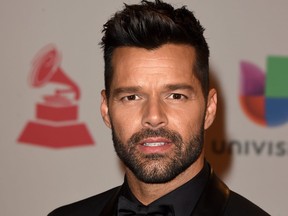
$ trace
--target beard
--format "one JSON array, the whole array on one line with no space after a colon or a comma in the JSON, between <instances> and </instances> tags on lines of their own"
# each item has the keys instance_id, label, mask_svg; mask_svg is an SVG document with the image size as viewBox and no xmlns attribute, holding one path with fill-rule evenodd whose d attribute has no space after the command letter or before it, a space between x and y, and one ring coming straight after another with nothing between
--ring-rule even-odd
<instances>
[{"instance_id":1,"label":"beard","mask_svg":"<svg viewBox=\"0 0 288 216\"><path fill-rule=\"evenodd\" d=\"M184 142L182 137L178 132L162 128L156 130L148 129L144 129L132 135L126 143L123 143L117 135L115 130L112 124L112 137L116 153L125 166L131 170L138 180L147 183L165 183L170 181L183 172L198 159L203 149L204 133L204 127L202 126L197 134L193 136L191 136L188 142ZM173 145L173 153L157 153L145 154L139 151L137 147L141 140L146 139L152 137L161 137L170 140Z\"/></svg>"}]
</instances>

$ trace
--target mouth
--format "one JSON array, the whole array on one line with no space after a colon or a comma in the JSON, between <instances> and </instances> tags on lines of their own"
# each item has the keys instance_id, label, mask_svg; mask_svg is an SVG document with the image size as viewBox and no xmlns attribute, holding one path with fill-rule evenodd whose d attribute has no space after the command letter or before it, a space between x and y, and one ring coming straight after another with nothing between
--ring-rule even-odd
<instances>
[{"instance_id":1,"label":"mouth","mask_svg":"<svg viewBox=\"0 0 288 216\"><path fill-rule=\"evenodd\" d=\"M157 137L159 138L149 138L141 141L139 147L140 151L147 154L156 153L164 153L168 151L172 146L172 141L165 138L161 138Z\"/></svg>"}]
</instances>

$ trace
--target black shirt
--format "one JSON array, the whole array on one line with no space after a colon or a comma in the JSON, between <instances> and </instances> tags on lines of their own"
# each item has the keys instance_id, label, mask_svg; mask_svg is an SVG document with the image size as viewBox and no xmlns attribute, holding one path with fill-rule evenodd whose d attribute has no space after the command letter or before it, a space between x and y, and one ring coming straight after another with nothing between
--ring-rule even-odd
<instances>
[{"instance_id":1,"label":"black shirt","mask_svg":"<svg viewBox=\"0 0 288 216\"><path fill-rule=\"evenodd\" d=\"M172 205L174 208L175 215L187 216L191 215L192 212L208 180L209 176L209 171L210 169L207 162L202 169L196 176L186 183L167 194L161 197L147 206L162 205ZM124 196L125 198L138 205L144 205L134 196L129 187L126 178L120 193L120 196Z\"/></svg>"}]
</instances>

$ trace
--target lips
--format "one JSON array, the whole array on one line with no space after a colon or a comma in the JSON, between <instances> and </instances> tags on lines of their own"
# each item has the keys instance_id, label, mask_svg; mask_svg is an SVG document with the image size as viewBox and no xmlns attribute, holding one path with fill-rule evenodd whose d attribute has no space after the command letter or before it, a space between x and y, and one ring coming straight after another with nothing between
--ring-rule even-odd
<instances>
[{"instance_id":1,"label":"lips","mask_svg":"<svg viewBox=\"0 0 288 216\"><path fill-rule=\"evenodd\" d=\"M148 146L152 146L150 147L157 146L161 146L172 142L172 141L166 138L158 137L152 138L153 137L145 139L143 139L140 143L141 145Z\"/></svg>"},{"instance_id":2,"label":"lips","mask_svg":"<svg viewBox=\"0 0 288 216\"><path fill-rule=\"evenodd\" d=\"M148 153L146 154L153 153L163 153L169 149L170 149L172 145L172 141L166 138L147 138L149 139L145 139L140 142L139 149L144 153Z\"/></svg>"}]
</instances>

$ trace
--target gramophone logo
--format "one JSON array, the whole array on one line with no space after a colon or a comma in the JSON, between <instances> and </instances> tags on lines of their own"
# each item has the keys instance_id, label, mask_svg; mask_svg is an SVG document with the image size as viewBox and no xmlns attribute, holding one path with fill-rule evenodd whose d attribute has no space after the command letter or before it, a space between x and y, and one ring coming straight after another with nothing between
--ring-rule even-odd
<instances>
[{"instance_id":1,"label":"gramophone logo","mask_svg":"<svg viewBox=\"0 0 288 216\"><path fill-rule=\"evenodd\" d=\"M266 75L260 68L253 64L248 62L241 62L241 88L240 101L243 110L250 119L254 122L261 125L270 127L282 125L288 122L288 57L278 56L268 56L266 63L267 70Z\"/></svg>"},{"instance_id":2,"label":"gramophone logo","mask_svg":"<svg viewBox=\"0 0 288 216\"><path fill-rule=\"evenodd\" d=\"M36 119L27 123L18 140L20 142L42 146L56 148L60 148L77 146L92 145L94 142L85 124L78 122L78 110L79 108L77 103L80 98L80 91L76 83L67 77L60 66L61 62L61 56L57 49L52 45L48 45L41 50L36 56L33 62L32 67L31 79L30 80L32 87L42 87L47 84L53 83L60 87L55 89L53 94L43 96L43 101L36 104Z\"/></svg>"}]
</instances>

